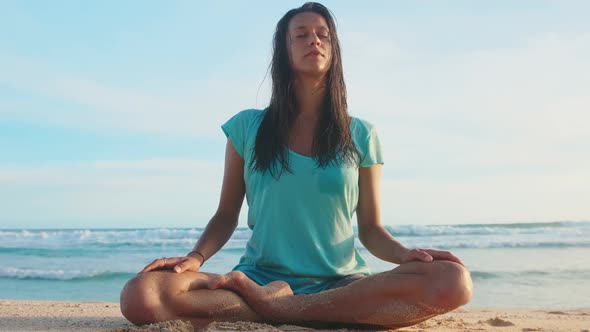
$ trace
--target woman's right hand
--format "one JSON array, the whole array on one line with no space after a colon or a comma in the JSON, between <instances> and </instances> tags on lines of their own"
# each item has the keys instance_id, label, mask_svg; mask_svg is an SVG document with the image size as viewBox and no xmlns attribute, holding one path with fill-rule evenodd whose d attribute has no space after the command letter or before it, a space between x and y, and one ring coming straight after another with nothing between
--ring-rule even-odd
<instances>
[{"instance_id":1,"label":"woman's right hand","mask_svg":"<svg viewBox=\"0 0 590 332\"><path fill-rule=\"evenodd\" d=\"M140 273L150 272L156 270L172 270L177 273L181 273L187 271L198 272L202 264L201 259L189 256L183 257L167 257L156 259L151 263L144 267Z\"/></svg>"}]
</instances>

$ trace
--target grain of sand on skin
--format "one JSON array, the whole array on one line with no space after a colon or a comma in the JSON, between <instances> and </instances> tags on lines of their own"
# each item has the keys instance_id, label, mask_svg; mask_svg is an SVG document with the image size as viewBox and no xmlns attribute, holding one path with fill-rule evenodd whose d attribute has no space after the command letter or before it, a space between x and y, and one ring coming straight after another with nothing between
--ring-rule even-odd
<instances>
[{"instance_id":1,"label":"grain of sand on skin","mask_svg":"<svg viewBox=\"0 0 590 332\"><path fill-rule=\"evenodd\" d=\"M76 332L97 331L101 332L112 331L126 332L145 331L192 331L191 326L179 321L166 322L138 328L131 325L121 315L118 304L99 302L67 302L0 300L0 331L55 331ZM427 331L534 331L544 332L563 331L590 332L590 309L576 310L537 310L490 308L488 309L459 309L407 328L396 330L402 332ZM272 326L272 325L243 322L229 323L217 322L209 325L204 331L337 331L341 332L362 331L353 329L320 330L291 325Z\"/></svg>"}]
</instances>

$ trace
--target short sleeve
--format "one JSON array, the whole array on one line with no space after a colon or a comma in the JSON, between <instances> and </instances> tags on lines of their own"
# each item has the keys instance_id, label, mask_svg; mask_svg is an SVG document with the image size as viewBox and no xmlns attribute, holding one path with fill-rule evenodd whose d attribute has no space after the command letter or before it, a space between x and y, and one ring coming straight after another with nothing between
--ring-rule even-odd
<instances>
[{"instance_id":1,"label":"short sleeve","mask_svg":"<svg viewBox=\"0 0 590 332\"><path fill-rule=\"evenodd\" d=\"M247 123L247 113L244 111L238 113L224 123L221 127L226 137L230 139L239 155L244 159L244 153L246 137Z\"/></svg>"},{"instance_id":2,"label":"short sleeve","mask_svg":"<svg viewBox=\"0 0 590 332\"><path fill-rule=\"evenodd\" d=\"M372 128L366 140L365 145L363 150L364 154L361 161L360 166L363 167L367 167L371 166L375 164L384 164L382 152L381 145L376 129Z\"/></svg>"}]
</instances>

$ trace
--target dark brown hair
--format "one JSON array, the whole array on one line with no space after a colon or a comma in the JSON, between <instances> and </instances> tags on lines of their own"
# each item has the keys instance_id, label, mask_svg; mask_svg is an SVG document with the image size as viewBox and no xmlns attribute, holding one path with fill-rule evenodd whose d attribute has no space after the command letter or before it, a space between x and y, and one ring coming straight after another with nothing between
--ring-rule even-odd
<instances>
[{"instance_id":1,"label":"dark brown hair","mask_svg":"<svg viewBox=\"0 0 590 332\"><path fill-rule=\"evenodd\" d=\"M316 159L318 167L324 168L333 164L338 165L343 162L352 162L357 154L350 130L351 119L347 111L346 88L344 80L339 41L337 36L335 23L330 11L324 6L318 3L309 2L300 7L290 10L281 18L277 24L273 40L273 55L271 64L272 92L269 106L264 113L264 117L258 130L254 151L254 157L249 165L252 171L270 172L272 176L278 179L284 171L292 173L288 160L289 156L287 148L289 132L297 114L297 102L293 88L293 73L290 65L287 44L287 35L289 22L295 16L301 13L312 12L321 15L327 22L331 47L330 65L326 77L326 95L322 108L318 128L314 136L312 154Z\"/></svg>"}]
</instances>

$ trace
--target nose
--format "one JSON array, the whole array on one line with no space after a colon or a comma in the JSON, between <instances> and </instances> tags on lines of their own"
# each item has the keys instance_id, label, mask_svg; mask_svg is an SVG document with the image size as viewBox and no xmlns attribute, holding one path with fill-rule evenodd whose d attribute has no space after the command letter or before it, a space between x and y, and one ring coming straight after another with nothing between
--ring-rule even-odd
<instances>
[{"instance_id":1,"label":"nose","mask_svg":"<svg viewBox=\"0 0 590 332\"><path fill-rule=\"evenodd\" d=\"M321 42L321 40L317 34L313 33L309 35L311 35L310 46L315 46L313 45L319 46Z\"/></svg>"}]
</instances>

